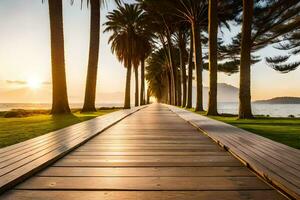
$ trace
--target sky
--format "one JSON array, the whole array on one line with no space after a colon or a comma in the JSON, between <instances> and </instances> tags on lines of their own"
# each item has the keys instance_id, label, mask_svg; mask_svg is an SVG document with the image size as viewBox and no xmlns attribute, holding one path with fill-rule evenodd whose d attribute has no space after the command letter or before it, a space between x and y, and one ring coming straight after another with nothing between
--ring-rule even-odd
<instances>
[{"instance_id":1,"label":"sky","mask_svg":"<svg viewBox=\"0 0 300 200\"><path fill-rule=\"evenodd\" d=\"M51 71L50 48L50 31L48 5L46 0L43 4L41 0L0 0L0 102L30 102L51 103ZM86 6L80 7L80 0L75 0L74 6L70 5L70 0L64 0L63 14L64 20L64 28L66 59L66 68L69 100L73 103L79 103L83 101L88 57L90 11ZM262 99L266 99L278 96L300 96L300 69L288 74L281 74L266 66L265 62L262 61L252 67L252 96L253 100ZM97 87L97 102L119 102L123 100L123 94L125 86L125 78L126 72L122 64L118 62L116 58L111 52L110 47L107 42L110 33L105 34L101 33L101 39L98 80ZM239 73L229 76L219 73L219 83L226 83L238 87L239 83ZM109 2L107 6L101 10L101 25L105 22L107 12L113 9L115 5ZM258 52L259 55L268 56L277 55L280 53L270 47ZM219 36L227 40L239 31L239 27L234 27L229 31L224 31L224 34ZM204 85L208 86L208 73L204 72L203 76L204 80Z\"/></svg>"}]
</instances>

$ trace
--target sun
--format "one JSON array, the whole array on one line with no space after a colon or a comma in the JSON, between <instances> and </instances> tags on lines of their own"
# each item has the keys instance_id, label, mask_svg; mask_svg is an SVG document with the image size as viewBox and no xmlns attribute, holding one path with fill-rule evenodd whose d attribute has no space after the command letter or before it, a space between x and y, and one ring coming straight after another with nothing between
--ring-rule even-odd
<instances>
[{"instance_id":1,"label":"sun","mask_svg":"<svg viewBox=\"0 0 300 200\"><path fill-rule=\"evenodd\" d=\"M41 87L41 82L38 78L32 77L28 79L27 82L27 86L32 89L37 89Z\"/></svg>"}]
</instances>

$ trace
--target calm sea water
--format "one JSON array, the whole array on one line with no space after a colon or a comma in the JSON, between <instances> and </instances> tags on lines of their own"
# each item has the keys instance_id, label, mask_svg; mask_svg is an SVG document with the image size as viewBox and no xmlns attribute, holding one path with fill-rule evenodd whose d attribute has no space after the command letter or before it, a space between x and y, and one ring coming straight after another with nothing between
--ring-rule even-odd
<instances>
[{"instance_id":1,"label":"calm sea water","mask_svg":"<svg viewBox=\"0 0 300 200\"><path fill-rule=\"evenodd\" d=\"M300 117L300 104L259 104L253 103L252 105L253 113L256 115L268 115L274 117L286 117L290 115L294 115L296 117ZM0 103L0 111L5 111L13 109L49 109L51 108L51 104L22 103ZM219 113L223 113L236 114L238 113L238 103L219 103L218 105ZM124 104L120 103L105 103L101 104L98 104L97 107L111 107L113 106L120 107ZM82 104L77 103L79 104L70 104L71 109L72 108L81 108ZM204 108L206 109L205 105Z\"/></svg>"},{"instance_id":2,"label":"calm sea water","mask_svg":"<svg viewBox=\"0 0 300 200\"><path fill-rule=\"evenodd\" d=\"M13 109L25 109L29 110L36 109L51 109L51 104L43 103L0 103L0 111L7 111ZM124 105L121 103L103 103L99 104L95 104L97 108L102 107L121 107ZM78 103L71 103L70 106L72 108L81 108L82 106L82 104Z\"/></svg>"},{"instance_id":3,"label":"calm sea water","mask_svg":"<svg viewBox=\"0 0 300 200\"><path fill-rule=\"evenodd\" d=\"M262 104L252 103L252 110L254 115L268 115L274 117L288 117L289 115L293 115L296 117L300 117L300 104ZM219 113L239 114L238 113L238 103L219 103L218 105Z\"/></svg>"}]
</instances>

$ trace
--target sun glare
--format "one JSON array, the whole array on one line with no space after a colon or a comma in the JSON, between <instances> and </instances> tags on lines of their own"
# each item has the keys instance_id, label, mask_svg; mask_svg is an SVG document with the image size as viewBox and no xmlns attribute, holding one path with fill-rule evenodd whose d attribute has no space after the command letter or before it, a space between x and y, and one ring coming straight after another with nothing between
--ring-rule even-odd
<instances>
[{"instance_id":1,"label":"sun glare","mask_svg":"<svg viewBox=\"0 0 300 200\"><path fill-rule=\"evenodd\" d=\"M32 89L37 89L41 87L41 81L36 78L31 78L27 80L27 86Z\"/></svg>"}]
</instances>

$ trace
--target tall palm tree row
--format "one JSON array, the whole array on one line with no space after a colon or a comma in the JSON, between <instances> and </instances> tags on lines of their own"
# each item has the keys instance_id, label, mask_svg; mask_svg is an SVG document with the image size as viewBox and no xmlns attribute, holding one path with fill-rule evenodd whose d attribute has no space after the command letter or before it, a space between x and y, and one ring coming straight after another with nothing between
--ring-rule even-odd
<instances>
[{"instance_id":1,"label":"tall palm tree row","mask_svg":"<svg viewBox=\"0 0 300 200\"><path fill-rule=\"evenodd\" d=\"M113 54L114 52L119 60L124 63L124 64L127 69L125 95L124 108L130 108L130 90L131 74L132 66L137 67L141 60L141 54L140 50L143 43L139 43L141 37L138 33L143 33L144 25L146 18L144 13L142 9L136 4L124 4L123 6L119 5L117 9L109 13L107 16L108 21L104 24L106 27L104 32L113 32L109 39L109 43L111 43L111 47ZM136 96L138 93L138 82L137 80L138 76L136 76ZM138 102L138 95L136 99ZM136 101L136 105L138 104Z\"/></svg>"},{"instance_id":2,"label":"tall palm tree row","mask_svg":"<svg viewBox=\"0 0 300 200\"><path fill-rule=\"evenodd\" d=\"M133 69L135 76L135 106L142 105L148 101L150 95L156 96L159 101L189 108L192 106L193 79L196 83L196 100L195 111L203 111L202 76L202 70L209 70L209 98L207 115L218 115L217 100L217 90L218 72L233 73L240 72L239 118L252 118L251 101L251 65L259 61L259 57L251 55L252 53L271 44L277 43L285 37L291 41L299 38L295 32L299 26L300 22L299 18L300 4L299 0L291 0L287 2L283 0L230 0L226 1L212 0L137 0L137 4L126 4L116 0L117 8L108 14L104 32L110 32L109 44L111 44L111 50L124 65L127 70L126 78L124 108L130 108L131 103L130 96L131 74ZM52 74L53 90L53 101L52 114L70 113L68 101L65 67L62 4L62 0L48 0L49 4L51 39ZM86 0L91 9L90 47L83 112L96 111L95 104L100 35L100 9L104 1L100 0ZM242 25L241 33L234 37L231 44L225 46L218 37L218 29L224 27L230 29L228 22L233 20ZM290 71L298 67L299 63L291 65L277 65L288 60L288 56L266 59L274 69ZM284 46L280 45L282 50L289 50L298 46ZM145 92L145 77L148 83L147 96ZM208 53L201 50L208 44ZM139 66L141 74L139 78Z\"/></svg>"},{"instance_id":3,"label":"tall palm tree row","mask_svg":"<svg viewBox=\"0 0 300 200\"><path fill-rule=\"evenodd\" d=\"M178 29L180 22L189 22L192 34L189 53L188 88L188 100L186 106L190 108L192 103L192 79L194 78L192 72L194 67L196 71L196 111L203 110L202 91L202 69L208 69L210 72L209 80L210 85L208 111L207 115L217 115L217 72L222 71L229 74L236 73L240 68L240 91L239 100L240 104L239 113L239 118L252 118L251 103L251 73L250 66L259 61L259 57L251 55L253 52L263 48L272 43L276 43L281 36L294 30L299 26L299 21L300 2L296 0L287 1L281 0L252 0L248 1L236 0L227 1L175 0L167 0L163 1L155 0L139 0L140 3L152 8L145 11L163 16L162 24L166 18L171 22L172 30ZM218 27L223 26L230 28L228 21L235 20L236 23L241 24L243 30L233 40L233 44L226 46L221 45L222 40L218 40ZM276 65L276 63L285 62L289 57L268 60L273 68L283 71L283 72L295 69L299 66L298 62L287 65ZM203 62L207 57L203 55L202 48L202 43L205 39L201 33L208 31L209 43L209 49L208 53L209 63L207 68ZM166 37L167 45L173 44L170 38L174 37L174 33L167 25L164 31L160 32L167 32ZM180 85L173 87L177 95L181 93L181 84L184 88L185 81L174 81ZM185 71L182 67L177 70L182 76L181 80L183 80ZM182 92L182 98L185 99L185 92ZM218 63L218 58L221 61L228 60L222 63ZM170 57L170 61L174 61L174 57ZM280 48L289 50L290 47ZM162 39L161 45L165 45ZM169 51L175 48L168 48ZM172 23L173 20L178 23ZM181 97L178 99L180 103Z\"/></svg>"},{"instance_id":4,"label":"tall palm tree row","mask_svg":"<svg viewBox=\"0 0 300 200\"><path fill-rule=\"evenodd\" d=\"M48 0L49 8L51 39L51 50L52 72L52 94L52 107L51 114L63 114L70 113L70 110L68 100L66 78L65 68L64 47L63 22L63 15L62 0ZM95 104L96 89L97 77L97 73L99 52L100 34L100 7L104 4L105 0L87 0L87 5L91 4L90 5L91 9L91 14L90 47L87 78L86 83L86 89L83 109L81 111L86 112L96 111ZM119 0L114 0L118 5L120 2ZM80 2L83 3L83 0Z\"/></svg>"}]
</instances>

